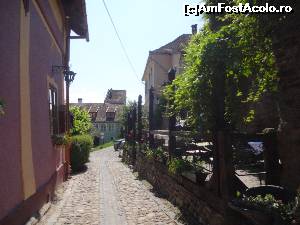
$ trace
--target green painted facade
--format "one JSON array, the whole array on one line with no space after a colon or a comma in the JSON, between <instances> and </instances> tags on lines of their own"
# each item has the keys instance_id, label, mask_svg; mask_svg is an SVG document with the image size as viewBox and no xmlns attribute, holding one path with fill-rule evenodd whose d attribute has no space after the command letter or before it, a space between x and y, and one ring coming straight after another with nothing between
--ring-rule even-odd
<instances>
[{"instance_id":1,"label":"green painted facade","mask_svg":"<svg viewBox=\"0 0 300 225\"><path fill-rule=\"evenodd\" d=\"M120 138L121 132L121 128L122 126L120 122L110 121L105 121L101 122L95 122L94 125L100 135L101 142L104 143L109 141L112 140Z\"/></svg>"}]
</instances>

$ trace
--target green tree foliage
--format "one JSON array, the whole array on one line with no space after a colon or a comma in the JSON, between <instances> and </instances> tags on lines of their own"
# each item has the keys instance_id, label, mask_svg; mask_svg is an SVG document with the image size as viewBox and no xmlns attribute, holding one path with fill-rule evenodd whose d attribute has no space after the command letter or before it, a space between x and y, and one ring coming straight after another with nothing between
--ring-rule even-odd
<instances>
[{"instance_id":1,"label":"green tree foliage","mask_svg":"<svg viewBox=\"0 0 300 225\"><path fill-rule=\"evenodd\" d=\"M131 110L133 108L134 102L130 101L127 104L122 107L122 109L119 120L120 120L124 128L125 127L127 126L127 116L128 114Z\"/></svg>"},{"instance_id":2,"label":"green tree foliage","mask_svg":"<svg viewBox=\"0 0 300 225\"><path fill-rule=\"evenodd\" d=\"M70 110L70 111L73 115L73 127L71 130L71 134L74 135L78 135L87 134L90 130L92 127L91 119L89 113L85 110L78 107L72 107Z\"/></svg>"},{"instance_id":3,"label":"green tree foliage","mask_svg":"<svg viewBox=\"0 0 300 225\"><path fill-rule=\"evenodd\" d=\"M138 115L138 106L136 102L129 101L126 105L124 105L120 114L120 116L119 120L120 120L124 130L124 132L126 128L127 130L127 124L128 126L127 121L128 123L127 119L128 113L129 113L134 109L132 108L136 107L136 112ZM145 124L145 120L143 120L142 123L142 129L144 129L148 126ZM143 111L142 114L144 114Z\"/></svg>"},{"instance_id":4,"label":"green tree foliage","mask_svg":"<svg viewBox=\"0 0 300 225\"><path fill-rule=\"evenodd\" d=\"M215 98L215 89L222 76L225 77L225 109L224 116L227 123L233 128L241 121L248 123L252 121L255 115L254 109L251 105L259 100L264 93L268 93L275 94L277 90L277 73L274 56L272 49L272 42L266 37L260 28L256 15L231 14L217 16L209 14L206 18L206 24L200 33L193 36L189 44L185 50L185 71L175 79L174 82L165 89L164 94L173 104L169 106L169 113L178 113L182 110L188 110L188 115L187 122L192 127L197 130L201 128L207 131L211 130L215 125L216 118L214 114L216 105ZM231 3L234 4L239 2L237 0Z\"/></svg>"},{"instance_id":5,"label":"green tree foliage","mask_svg":"<svg viewBox=\"0 0 300 225\"><path fill-rule=\"evenodd\" d=\"M127 123L127 116L130 111L132 108L134 103L130 101L131 102L129 102L125 105L123 106L120 115L119 113L119 117L118 119L121 123L122 126L121 131L121 135L119 136L124 137L125 137L125 132L127 128L128 124Z\"/></svg>"}]
</instances>

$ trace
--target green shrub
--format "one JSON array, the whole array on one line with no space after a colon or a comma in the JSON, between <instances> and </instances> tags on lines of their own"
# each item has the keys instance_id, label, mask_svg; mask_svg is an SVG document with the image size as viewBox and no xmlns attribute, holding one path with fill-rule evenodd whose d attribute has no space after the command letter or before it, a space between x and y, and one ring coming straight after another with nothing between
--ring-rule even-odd
<instances>
[{"instance_id":1,"label":"green shrub","mask_svg":"<svg viewBox=\"0 0 300 225\"><path fill-rule=\"evenodd\" d=\"M179 158L173 158L175 159L170 159L172 160L168 162L168 171L172 174L180 174L185 171L189 171L193 169L193 167L189 161Z\"/></svg>"},{"instance_id":2,"label":"green shrub","mask_svg":"<svg viewBox=\"0 0 300 225\"><path fill-rule=\"evenodd\" d=\"M130 155L132 154L133 146L131 143L126 141L123 148L122 159L122 161L126 163L127 164L131 163L130 162Z\"/></svg>"},{"instance_id":3,"label":"green shrub","mask_svg":"<svg viewBox=\"0 0 300 225\"><path fill-rule=\"evenodd\" d=\"M197 160L197 161L192 163L192 165L195 170L195 171L202 172L206 172L204 170L204 166L205 162L201 160Z\"/></svg>"},{"instance_id":4,"label":"green shrub","mask_svg":"<svg viewBox=\"0 0 300 225\"><path fill-rule=\"evenodd\" d=\"M91 136L87 135L77 135L79 136L75 136L71 137L71 143L72 141L71 150L71 167L73 171L78 171L82 169L85 163L87 163L89 158L90 151L93 145L93 140Z\"/></svg>"},{"instance_id":5,"label":"green shrub","mask_svg":"<svg viewBox=\"0 0 300 225\"><path fill-rule=\"evenodd\" d=\"M247 196L242 196L242 198L240 198L242 205L247 208L252 209L260 210L264 212L274 213L280 216L283 221L291 223L290 222L292 221L294 212L295 212L297 204L296 202L290 202L286 204L285 204L280 200L275 199L273 195L269 194L264 195L266 196L258 195L245 197Z\"/></svg>"},{"instance_id":6,"label":"green shrub","mask_svg":"<svg viewBox=\"0 0 300 225\"><path fill-rule=\"evenodd\" d=\"M155 158L155 155L153 150L149 148L146 148L145 150L145 154L147 158L151 160Z\"/></svg>"},{"instance_id":7,"label":"green shrub","mask_svg":"<svg viewBox=\"0 0 300 225\"><path fill-rule=\"evenodd\" d=\"M160 147L153 149L151 149L147 147L145 151L146 156L148 159L152 159L161 160L164 162L166 162L168 158L168 153L166 152Z\"/></svg>"},{"instance_id":8,"label":"green shrub","mask_svg":"<svg viewBox=\"0 0 300 225\"><path fill-rule=\"evenodd\" d=\"M68 135L58 134L58 135L56 134L54 135L52 135L52 143L55 145L66 145L70 143L70 137Z\"/></svg>"},{"instance_id":9,"label":"green shrub","mask_svg":"<svg viewBox=\"0 0 300 225\"><path fill-rule=\"evenodd\" d=\"M131 142L127 142L127 140L124 145L123 150L124 151L128 153L131 153L134 147L134 146Z\"/></svg>"}]
</instances>

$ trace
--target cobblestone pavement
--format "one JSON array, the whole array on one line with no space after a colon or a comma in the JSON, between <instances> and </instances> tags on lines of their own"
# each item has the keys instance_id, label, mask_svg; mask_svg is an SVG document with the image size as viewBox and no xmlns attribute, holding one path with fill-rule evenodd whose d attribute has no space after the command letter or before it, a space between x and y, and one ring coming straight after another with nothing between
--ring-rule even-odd
<instances>
[{"instance_id":1,"label":"cobblestone pavement","mask_svg":"<svg viewBox=\"0 0 300 225\"><path fill-rule=\"evenodd\" d=\"M64 224L89 225L131 225L135 224L152 225L182 224L176 220L179 214L179 210L166 200L157 197L150 191L151 187L147 182L138 180L128 167L121 163L117 153L111 147L103 150L92 153L88 165L88 170L83 173L75 175L59 189L56 200L46 215L40 221L37 225L60 225Z\"/></svg>"}]
</instances>

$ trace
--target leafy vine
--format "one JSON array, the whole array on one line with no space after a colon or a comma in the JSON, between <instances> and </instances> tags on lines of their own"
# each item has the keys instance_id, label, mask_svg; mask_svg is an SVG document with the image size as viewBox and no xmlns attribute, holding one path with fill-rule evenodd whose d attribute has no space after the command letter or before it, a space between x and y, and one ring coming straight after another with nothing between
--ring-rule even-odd
<instances>
[{"instance_id":1,"label":"leafy vine","mask_svg":"<svg viewBox=\"0 0 300 225\"><path fill-rule=\"evenodd\" d=\"M232 129L236 129L240 123L250 123L255 118L255 110L252 103L258 102L265 93L276 96L277 88L277 73L271 40L265 36L259 25L258 18L254 15L233 14L213 16L208 15L206 18L206 23L201 32L193 36L189 44L185 50L185 68L182 74L178 75L171 85L168 85L164 91L164 95L171 103L168 109L169 113L178 113L182 110L188 110L187 122L190 126L197 130L201 129L207 132L211 131L216 124L216 118L215 111L216 103L214 98L216 85L223 76L225 79L224 83L225 107L224 117L226 122ZM238 3L238 1L233 1L232 4Z\"/></svg>"}]
</instances>

